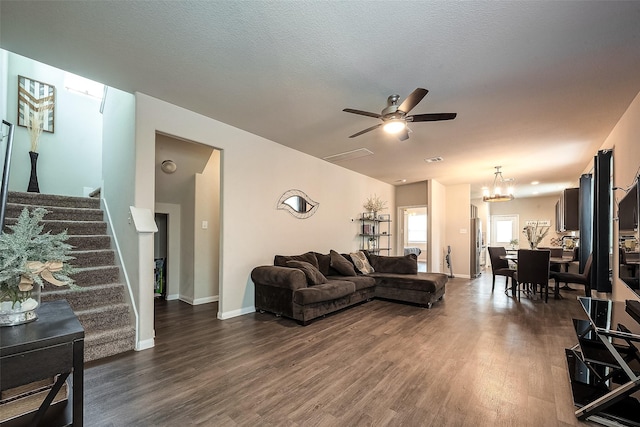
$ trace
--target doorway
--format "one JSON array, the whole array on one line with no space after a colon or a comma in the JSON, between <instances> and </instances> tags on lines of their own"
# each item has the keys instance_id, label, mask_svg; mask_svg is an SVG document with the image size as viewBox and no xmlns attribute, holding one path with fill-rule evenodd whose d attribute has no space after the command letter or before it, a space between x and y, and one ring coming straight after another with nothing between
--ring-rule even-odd
<instances>
[{"instance_id":1,"label":"doorway","mask_svg":"<svg viewBox=\"0 0 640 427\"><path fill-rule=\"evenodd\" d=\"M400 207L400 213L397 218L401 218L402 224L399 225L400 243L405 255L413 253L417 255L418 261L418 271L427 272L427 206L412 206L410 207Z\"/></svg>"}]
</instances>

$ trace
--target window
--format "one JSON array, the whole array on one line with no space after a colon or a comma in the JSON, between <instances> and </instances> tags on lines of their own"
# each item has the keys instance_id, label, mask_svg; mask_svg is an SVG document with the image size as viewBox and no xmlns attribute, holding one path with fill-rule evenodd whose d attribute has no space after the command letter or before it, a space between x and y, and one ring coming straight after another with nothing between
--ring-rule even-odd
<instances>
[{"instance_id":1,"label":"window","mask_svg":"<svg viewBox=\"0 0 640 427\"><path fill-rule=\"evenodd\" d=\"M495 215L491 217L491 240L490 244L494 246L508 246L512 240L519 239L518 230L518 226L519 220L518 215Z\"/></svg>"},{"instance_id":2,"label":"window","mask_svg":"<svg viewBox=\"0 0 640 427\"><path fill-rule=\"evenodd\" d=\"M101 100L104 95L104 85L102 84L71 73L66 72L64 82L65 89Z\"/></svg>"},{"instance_id":3,"label":"window","mask_svg":"<svg viewBox=\"0 0 640 427\"><path fill-rule=\"evenodd\" d=\"M408 242L413 243L426 243L427 239L427 219L426 215L422 214L410 214L408 217L408 229L407 236Z\"/></svg>"}]
</instances>

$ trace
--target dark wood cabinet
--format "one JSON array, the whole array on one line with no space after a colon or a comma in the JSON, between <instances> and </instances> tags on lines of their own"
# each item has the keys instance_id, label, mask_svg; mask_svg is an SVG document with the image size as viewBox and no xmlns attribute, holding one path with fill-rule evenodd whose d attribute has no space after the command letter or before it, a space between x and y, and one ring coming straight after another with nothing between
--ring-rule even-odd
<instances>
[{"instance_id":1,"label":"dark wood cabinet","mask_svg":"<svg viewBox=\"0 0 640 427\"><path fill-rule=\"evenodd\" d=\"M563 190L560 199L556 204L556 232L579 231L579 188L571 188Z\"/></svg>"}]
</instances>

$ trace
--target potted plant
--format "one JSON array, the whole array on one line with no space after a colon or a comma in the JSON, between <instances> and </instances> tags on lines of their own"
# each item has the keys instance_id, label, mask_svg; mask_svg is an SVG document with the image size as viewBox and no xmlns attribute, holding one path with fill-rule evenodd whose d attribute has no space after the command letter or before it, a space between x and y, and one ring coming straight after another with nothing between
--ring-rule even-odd
<instances>
[{"instance_id":1,"label":"potted plant","mask_svg":"<svg viewBox=\"0 0 640 427\"><path fill-rule=\"evenodd\" d=\"M74 282L69 276L75 269L66 262L75 258L68 255L73 247L66 243L68 236L65 230L60 234L42 233L43 229L41 222L44 216L48 211L43 208L36 208L30 213L26 207L21 213L15 225L7 226L12 232L0 234L0 326L13 325L29 322L38 318L35 311L40 303L40 291L45 281L57 286L69 285Z\"/></svg>"}]
</instances>

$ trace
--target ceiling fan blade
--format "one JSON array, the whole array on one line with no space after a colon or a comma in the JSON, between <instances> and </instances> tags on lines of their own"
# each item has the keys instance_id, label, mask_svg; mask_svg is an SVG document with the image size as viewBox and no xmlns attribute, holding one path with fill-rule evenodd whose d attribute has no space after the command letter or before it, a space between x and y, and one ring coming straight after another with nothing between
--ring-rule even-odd
<instances>
[{"instance_id":1,"label":"ceiling fan blade","mask_svg":"<svg viewBox=\"0 0 640 427\"><path fill-rule=\"evenodd\" d=\"M345 112L366 116L376 118L381 118L381 115L377 113L368 112L364 111L347 108L343 109L344 113Z\"/></svg>"},{"instance_id":2,"label":"ceiling fan blade","mask_svg":"<svg viewBox=\"0 0 640 427\"><path fill-rule=\"evenodd\" d=\"M412 92L402 103L398 108L398 110L407 113L411 110L427 95L428 89L418 88Z\"/></svg>"},{"instance_id":3,"label":"ceiling fan blade","mask_svg":"<svg viewBox=\"0 0 640 427\"><path fill-rule=\"evenodd\" d=\"M350 136L349 137L349 138L353 138L368 132L376 129L380 127L384 123L380 123L378 124L363 130Z\"/></svg>"},{"instance_id":4,"label":"ceiling fan blade","mask_svg":"<svg viewBox=\"0 0 640 427\"><path fill-rule=\"evenodd\" d=\"M404 141L408 139L409 139L409 129L408 127L404 127L406 128L397 135L397 136L400 141Z\"/></svg>"},{"instance_id":5,"label":"ceiling fan blade","mask_svg":"<svg viewBox=\"0 0 640 427\"><path fill-rule=\"evenodd\" d=\"M447 120L451 120L457 117L457 113L433 113L429 114L420 114L406 117L406 121L417 122L436 121Z\"/></svg>"}]
</instances>

